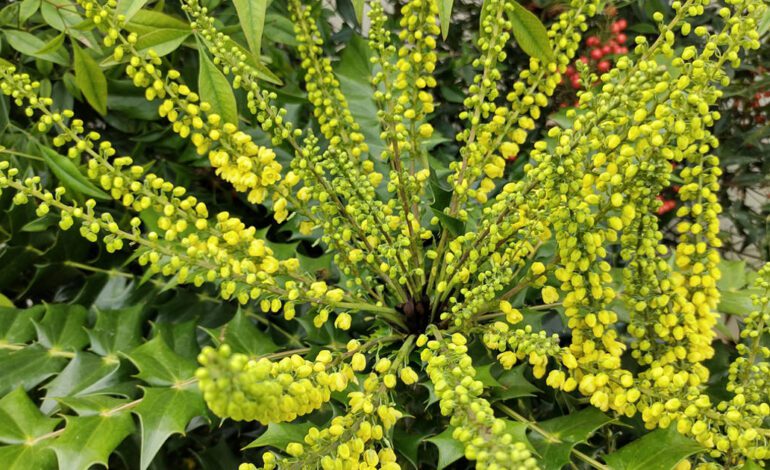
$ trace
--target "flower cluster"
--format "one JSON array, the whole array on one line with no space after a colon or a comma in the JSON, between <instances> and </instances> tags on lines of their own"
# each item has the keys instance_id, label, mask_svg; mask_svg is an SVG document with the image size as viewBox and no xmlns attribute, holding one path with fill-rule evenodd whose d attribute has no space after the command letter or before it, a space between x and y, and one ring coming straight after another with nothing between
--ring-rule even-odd
<instances>
[{"instance_id":1,"label":"flower cluster","mask_svg":"<svg viewBox=\"0 0 770 470\"><path fill-rule=\"evenodd\" d=\"M233 354L228 344L217 349L207 348L202 351L198 359L204 367L196 373L205 400L212 411L220 416L236 420L259 421L263 423L274 423L294 420L298 416L307 414L319 408L331 399L331 392L344 390L354 376L349 368L329 373L327 369L333 357L329 351L321 351L314 361L309 361L296 354L274 362L266 358L255 360L243 354Z\"/></svg>"},{"instance_id":2,"label":"flower cluster","mask_svg":"<svg viewBox=\"0 0 770 470\"><path fill-rule=\"evenodd\" d=\"M83 0L78 3L83 7L88 18L101 18L99 24L106 30L104 40L105 46L114 48L113 59L118 60L129 58L126 73L134 85L145 89L145 97L151 101L158 99L163 101L158 108L158 113L172 124L172 129L183 138L190 138L199 154L208 154L211 164L222 179L231 183L236 190L247 193L249 202L262 203L269 188L281 178L281 165L275 161L275 155L272 150L255 145L250 135L238 130L237 123L223 122L221 115L211 112L211 104L200 101L200 97L181 81L180 72L172 69L164 73L161 59L151 49L145 53L137 50L137 34L123 32L124 19L115 13L116 1L108 2L104 5L90 1Z\"/></svg>"},{"instance_id":3,"label":"flower cluster","mask_svg":"<svg viewBox=\"0 0 770 470\"><path fill-rule=\"evenodd\" d=\"M275 104L276 94L261 87L260 65L220 28L212 11L197 0L182 1L202 53L245 94L249 112L274 144L291 152L291 162L278 164L274 150L257 145L242 122L225 122L154 51L137 49L137 35L128 32L113 0L77 3L100 31L115 60L178 135L207 156L216 173L253 203L268 203L279 223L295 216L297 228L333 257L334 273L323 277L304 268L299 257L280 257L256 230L228 212L213 213L185 188L136 164L68 109L57 110L30 74L0 64L0 88L30 120L31 138L57 146L86 177L131 212L155 212L158 228L146 226L140 217L115 221L105 202L70 200L67 191L0 161L0 186L13 190L15 204L36 203L37 214L58 213L62 230L78 224L81 235L114 251L131 247L150 272L174 277L179 283L215 283L224 298L254 304L329 336L329 343L256 358L234 352L226 345L202 352L197 378L207 404L218 416L267 424L312 418L315 424L300 441L263 454L263 468L400 468L391 432L414 419L403 399L422 381L435 393L441 413L424 412L427 418L443 420L478 469L535 468L539 460L496 413L473 363L477 349L491 351L505 370L522 361L551 387L585 395L594 407L622 416L640 415L648 428L673 426L710 448L712 458L732 463L767 458L767 350L758 339L767 331L767 293L757 297L758 312L748 315L739 357L730 368L728 390L734 397L714 407L703 389L709 377L704 362L712 357L719 260L718 142L710 130L720 116L713 108L743 54L759 47L756 24L765 7L759 0L731 0L720 10L719 30L697 25L709 6L706 0L674 1L671 22L656 14L660 35L654 42L638 36L633 51L590 76L594 87L578 91L578 106L566 112L570 125L552 127L531 147L526 143L578 49L589 18L599 12L598 0L573 0L548 28L550 59L533 58L502 97L507 46L515 27L510 15L519 5L512 0L484 1L474 76L459 118L466 125L456 134L460 152L446 173L436 172L426 142L437 133L429 121L436 107L434 73L439 61L439 1L409 0L401 10L398 34L390 34L385 7L371 0L369 44L375 69L371 82L382 146L370 146L349 105L324 46L316 2L288 1L295 29L298 57L316 125L299 130ZM657 214L675 168L681 181L676 248L664 246ZM530 313L562 308L570 341L521 323L525 307ZM502 183L506 157L527 156L521 180ZM314 418L334 397L338 413L324 425ZM448 183L452 191L445 205L435 206L437 189ZM616 305L622 301L631 316L626 329L620 327ZM692 34L696 45L677 48L677 36ZM614 23L616 47L622 48L624 23ZM621 260L622 279L613 278L612 260ZM770 282L769 267L758 282L764 290Z\"/></svg>"},{"instance_id":4,"label":"flower cluster","mask_svg":"<svg viewBox=\"0 0 770 470\"><path fill-rule=\"evenodd\" d=\"M520 469L537 468L537 462L524 443L514 441L511 435L506 432L505 421L495 417L490 403L481 396L484 389L483 384L475 378L476 374L471 358L467 353L467 340L461 333L454 333L451 338L431 340L424 336L418 340L418 345L425 344L421 357L427 363L426 371L434 385L435 392L440 399L441 413L446 416L451 416L450 423L454 428L453 437L464 444L466 459L477 461L477 468L515 468Z\"/></svg>"}]
</instances>

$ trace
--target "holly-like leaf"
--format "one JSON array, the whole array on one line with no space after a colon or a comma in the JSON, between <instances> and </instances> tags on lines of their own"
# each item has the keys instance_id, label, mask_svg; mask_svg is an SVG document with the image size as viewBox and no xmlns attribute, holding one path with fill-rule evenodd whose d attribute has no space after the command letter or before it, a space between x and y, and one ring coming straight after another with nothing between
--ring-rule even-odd
<instances>
[{"instance_id":1,"label":"holly-like leaf","mask_svg":"<svg viewBox=\"0 0 770 470\"><path fill-rule=\"evenodd\" d=\"M67 190L76 194L87 196L101 200L107 200L112 199L105 192L98 188L89 180L84 176L72 160L43 145L39 145L38 148L48 168L52 171L59 181Z\"/></svg>"},{"instance_id":2,"label":"holly-like leaf","mask_svg":"<svg viewBox=\"0 0 770 470\"><path fill-rule=\"evenodd\" d=\"M98 354L104 356L131 350L139 345L142 340L142 325L144 317L144 310L142 305L137 305L116 310L97 310L95 326L87 332L91 341L91 349Z\"/></svg>"},{"instance_id":3,"label":"holly-like leaf","mask_svg":"<svg viewBox=\"0 0 770 470\"><path fill-rule=\"evenodd\" d=\"M438 457L437 470L441 470L464 456L464 448L462 443L452 437L454 428L449 427L441 433L425 440L432 443L437 447L439 455Z\"/></svg>"},{"instance_id":4,"label":"holly-like leaf","mask_svg":"<svg viewBox=\"0 0 770 470\"><path fill-rule=\"evenodd\" d=\"M21 444L53 431L61 420L57 418L49 418L42 413L22 388L18 388L0 399L0 442L7 444Z\"/></svg>"},{"instance_id":5,"label":"holly-like leaf","mask_svg":"<svg viewBox=\"0 0 770 470\"><path fill-rule=\"evenodd\" d=\"M39 345L33 345L14 351L0 351L0 394L8 393L12 388L21 387L28 390L60 371L68 361L64 358L52 356L47 349Z\"/></svg>"},{"instance_id":6,"label":"holly-like leaf","mask_svg":"<svg viewBox=\"0 0 770 470\"><path fill-rule=\"evenodd\" d=\"M91 106L102 115L107 114L107 99L108 91L106 79L98 63L86 52L82 49L73 40L72 44L74 56L75 83Z\"/></svg>"},{"instance_id":7,"label":"holly-like leaf","mask_svg":"<svg viewBox=\"0 0 770 470\"><path fill-rule=\"evenodd\" d=\"M452 9L454 0L439 0L439 19L442 33L442 37L445 39L447 38L451 20Z\"/></svg>"},{"instance_id":8,"label":"holly-like leaf","mask_svg":"<svg viewBox=\"0 0 770 470\"><path fill-rule=\"evenodd\" d=\"M100 393L74 397L58 398L57 401L63 406L73 411L79 416L92 416L104 413L129 403L128 398L118 398L113 396Z\"/></svg>"},{"instance_id":9,"label":"holly-like leaf","mask_svg":"<svg viewBox=\"0 0 770 470\"><path fill-rule=\"evenodd\" d=\"M443 210L439 210L432 207L432 211L434 215L438 218L443 228L449 231L452 235L459 236L465 233L465 226L464 222L457 218L446 214Z\"/></svg>"},{"instance_id":10,"label":"holly-like leaf","mask_svg":"<svg viewBox=\"0 0 770 470\"><path fill-rule=\"evenodd\" d=\"M85 330L87 312L85 308L79 305L51 304L45 306L46 312L43 318L35 324L39 341L45 348L78 351L88 344L88 336Z\"/></svg>"},{"instance_id":11,"label":"holly-like leaf","mask_svg":"<svg viewBox=\"0 0 770 470\"><path fill-rule=\"evenodd\" d=\"M96 464L107 466L108 457L117 446L129 435L133 432L134 424L130 413L125 411L117 413L88 416L66 417L66 427L60 436L50 446L55 452L61 469L74 470L86 470Z\"/></svg>"},{"instance_id":12,"label":"holly-like leaf","mask_svg":"<svg viewBox=\"0 0 770 470\"><path fill-rule=\"evenodd\" d=\"M250 49L254 56L258 58L261 52L261 44L268 0L232 0L236 9L240 24Z\"/></svg>"},{"instance_id":13,"label":"holly-like leaf","mask_svg":"<svg viewBox=\"0 0 770 470\"><path fill-rule=\"evenodd\" d=\"M310 423L270 423L263 434L242 449L265 447L272 447L277 449L284 450L289 443L296 442L303 442L306 434L313 425Z\"/></svg>"},{"instance_id":14,"label":"holly-like leaf","mask_svg":"<svg viewBox=\"0 0 770 470\"><path fill-rule=\"evenodd\" d=\"M503 372L497 379L500 385L492 389L492 394L496 400L507 400L515 398L533 396L540 390L524 377L526 366L521 365Z\"/></svg>"},{"instance_id":15,"label":"holly-like leaf","mask_svg":"<svg viewBox=\"0 0 770 470\"><path fill-rule=\"evenodd\" d=\"M513 9L509 10L509 18L513 25L513 34L517 42L524 52L530 56L545 61L553 60L554 54L548 37L546 28L538 18L531 12L517 3L513 1Z\"/></svg>"},{"instance_id":16,"label":"holly-like leaf","mask_svg":"<svg viewBox=\"0 0 770 470\"><path fill-rule=\"evenodd\" d=\"M205 404L199 391L195 388L144 388L144 394L141 402L133 411L140 419L142 436L141 447L140 468L143 470L147 468L165 441L173 434L184 434L187 425L191 419L206 412Z\"/></svg>"},{"instance_id":17,"label":"holly-like leaf","mask_svg":"<svg viewBox=\"0 0 770 470\"><path fill-rule=\"evenodd\" d=\"M136 376L149 384L159 386L171 386L192 378L197 365L193 361L178 354L169 347L159 334L151 340L130 352L127 356L140 372Z\"/></svg>"},{"instance_id":18,"label":"holly-like leaf","mask_svg":"<svg viewBox=\"0 0 770 470\"><path fill-rule=\"evenodd\" d=\"M681 461L690 456L707 450L696 442L683 436L673 426L666 429L658 429L628 444L617 451L606 456L604 461L614 470L642 470L651 469L668 470L672 469Z\"/></svg>"},{"instance_id":19,"label":"holly-like leaf","mask_svg":"<svg viewBox=\"0 0 770 470\"><path fill-rule=\"evenodd\" d=\"M116 374L121 363L115 358L104 358L88 352L79 352L75 357L50 383L45 386L47 392L41 407L43 412L50 413L57 407L57 398L74 397L103 391L117 384Z\"/></svg>"},{"instance_id":20,"label":"holly-like leaf","mask_svg":"<svg viewBox=\"0 0 770 470\"><path fill-rule=\"evenodd\" d=\"M199 49L200 66L198 79L199 91L202 101L208 102L212 108L212 112L219 114L225 122L236 124L238 123L238 112L235 97L231 85L227 79L211 61L205 53L205 48L201 46Z\"/></svg>"},{"instance_id":21,"label":"holly-like leaf","mask_svg":"<svg viewBox=\"0 0 770 470\"><path fill-rule=\"evenodd\" d=\"M36 445L30 446L26 444L20 444L0 447L0 460L4 470L55 470L58 468L55 454L52 450L45 446L45 442Z\"/></svg>"},{"instance_id":22,"label":"holly-like leaf","mask_svg":"<svg viewBox=\"0 0 770 470\"><path fill-rule=\"evenodd\" d=\"M33 322L39 320L43 315L46 309L41 305L37 305L27 309L20 309L4 307L0 307L0 341L8 343L25 343L30 341L35 338L35 327Z\"/></svg>"},{"instance_id":23,"label":"holly-like leaf","mask_svg":"<svg viewBox=\"0 0 770 470\"><path fill-rule=\"evenodd\" d=\"M223 343L229 345L234 352L255 356L266 354L272 352L277 351L279 348L267 334L258 329L248 317L247 312L240 308L234 317L228 323L217 329L208 331L218 344Z\"/></svg>"},{"instance_id":24,"label":"holly-like leaf","mask_svg":"<svg viewBox=\"0 0 770 470\"><path fill-rule=\"evenodd\" d=\"M613 419L595 408L590 407L578 412L538 423L538 427L550 433L548 438L537 432L533 431L528 435L534 447L541 458L540 463L544 470L559 470L569 463L571 450L576 445L584 442L599 428L613 421Z\"/></svg>"}]
</instances>

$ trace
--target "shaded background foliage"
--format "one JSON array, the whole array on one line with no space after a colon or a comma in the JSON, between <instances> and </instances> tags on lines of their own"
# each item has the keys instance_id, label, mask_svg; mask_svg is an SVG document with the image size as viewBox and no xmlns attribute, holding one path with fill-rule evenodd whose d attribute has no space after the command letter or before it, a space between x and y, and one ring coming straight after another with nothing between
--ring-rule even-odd
<instances>
[{"instance_id":1,"label":"shaded background foliage","mask_svg":"<svg viewBox=\"0 0 770 470\"><path fill-rule=\"evenodd\" d=\"M14 207L9 193L0 196L0 388L0 411L25 410L35 439L57 432L52 450L39 454L39 467L84 468L99 461L113 468L234 468L243 460L258 461L258 450L240 451L250 442L279 446L302 435L308 424L264 426L219 421L209 413L189 382L200 346L225 341L241 351L260 355L288 345L343 343L348 339L332 329L321 331L219 301L214 291L176 286L173 280L149 279L126 253L107 253L102 245L88 243L75 233L58 231L54 217L37 217L29 206ZM8 2L0 11L0 57L34 76L60 108L70 108L120 150L159 175L186 187L216 211L227 210L262 230L277 251L295 252L322 277L339 276L313 240L295 238L294 222L273 223L268 207L254 206L216 179L205 157L197 155L192 145L172 132L156 110L110 61L69 0L27 0ZM721 197L725 212L724 237L728 256L754 265L770 257L767 229L770 126L766 123L770 109L770 47L745 60L727 91L715 132L722 144L718 151L725 170ZM615 453L644 432L638 421L620 425L592 408L564 417L581 406L583 401L540 385L520 367L507 372L481 360L481 380L516 412L536 421L543 432L528 432L529 441L554 469L567 464L571 453L609 454L613 468L627 468L623 462L639 461L639 449L660 448L656 462L676 462L699 449L677 434L660 430ZM450 35L439 45L438 108L430 120L437 130L432 164L440 172L457 153L453 137L462 124L457 118L472 73L473 42L479 19L479 1L455 0ZM368 87L368 53L352 0L336 0L323 13L322 32L354 114L372 143L378 131ZM76 197L99 196L99 191L62 157L45 153L46 138L30 133L28 119L3 96L0 100L0 142L14 165L68 187ZM282 2L273 1L266 13L260 60L278 80L271 88L298 127L310 126L291 20ZM123 0L157 13L144 19L162 20L152 46L169 50L164 59L180 70L188 84L198 83L199 57L193 36L177 21L185 17L176 2ZM737 318L749 309L750 277L742 261L724 263L721 340L710 366L714 385L724 380L736 337ZM446 432L436 435L435 423L409 421L394 437L401 457L418 468L429 468L427 461L466 469L461 450ZM670 11L665 1L618 1L595 19L589 34L605 35L612 21L625 18L629 34L656 34L651 17L655 10ZM108 94L97 98L84 89L73 43L90 45L88 52L104 72ZM225 30L247 46L232 2L207 1ZM15 436L0 436L0 460L22 469L32 460ZM81 445L58 426L61 417L96 436L112 435L114 439L95 439L87 456L77 452ZM541 0L524 4L547 22L565 8L561 1ZM505 73L514 77L528 57L512 42ZM572 103L574 96L566 83L549 110L553 121L560 119L560 103ZM526 319L561 333L559 315ZM413 404L421 408L434 399L430 388L418 388ZM123 221L130 216L104 197L99 206ZM526 159L522 156L508 165L508 177L520 177ZM270 143L254 122L242 122L258 143ZM175 403L174 411L149 405L152 398ZM510 420L511 432L527 435L526 426ZM245 94L236 89L234 95L240 109L245 106ZM675 219L674 211L660 216L672 227ZM275 149L284 164L290 157L286 149ZM662 196L676 201L675 187ZM140 214L146 222L158 216L150 212ZM542 130L530 134L532 142L542 137ZM26 393L11 388L10 384L23 384ZM761 25L766 38L770 20ZM243 112L241 121L253 118Z\"/></svg>"}]
</instances>

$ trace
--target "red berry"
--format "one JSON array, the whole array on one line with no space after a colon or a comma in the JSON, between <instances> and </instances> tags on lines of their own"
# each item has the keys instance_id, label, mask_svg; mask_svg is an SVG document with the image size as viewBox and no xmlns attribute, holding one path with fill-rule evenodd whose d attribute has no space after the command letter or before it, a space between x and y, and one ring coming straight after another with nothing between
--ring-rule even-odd
<instances>
[{"instance_id":1,"label":"red berry","mask_svg":"<svg viewBox=\"0 0 770 470\"><path fill-rule=\"evenodd\" d=\"M658 208L657 214L662 215L671 211L676 207L676 202L672 200L664 200L662 205Z\"/></svg>"},{"instance_id":2,"label":"red berry","mask_svg":"<svg viewBox=\"0 0 770 470\"><path fill-rule=\"evenodd\" d=\"M609 61L602 61L598 63L597 67L598 71L604 73L609 71L611 67L611 65Z\"/></svg>"},{"instance_id":3,"label":"red berry","mask_svg":"<svg viewBox=\"0 0 770 470\"><path fill-rule=\"evenodd\" d=\"M612 51L612 50L611 46L607 45L606 45L601 48L601 51L603 55L607 55L611 53Z\"/></svg>"},{"instance_id":4,"label":"red berry","mask_svg":"<svg viewBox=\"0 0 770 470\"><path fill-rule=\"evenodd\" d=\"M569 65L566 69L566 73L567 75L571 75L575 73L576 71L575 67L571 65Z\"/></svg>"},{"instance_id":5,"label":"red berry","mask_svg":"<svg viewBox=\"0 0 770 470\"><path fill-rule=\"evenodd\" d=\"M592 47L598 46L600 44L600 40L599 37L595 36L591 36L587 38L586 43L587 46Z\"/></svg>"},{"instance_id":6,"label":"red berry","mask_svg":"<svg viewBox=\"0 0 770 470\"><path fill-rule=\"evenodd\" d=\"M573 89L579 89L580 87L580 81L579 77L575 76L571 81L571 85Z\"/></svg>"},{"instance_id":7,"label":"red berry","mask_svg":"<svg viewBox=\"0 0 770 470\"><path fill-rule=\"evenodd\" d=\"M592 49L590 53L591 58L595 59L593 60L598 60L602 58L604 54L603 54L601 49Z\"/></svg>"},{"instance_id":8,"label":"red berry","mask_svg":"<svg viewBox=\"0 0 770 470\"><path fill-rule=\"evenodd\" d=\"M616 36L616 40L618 44L624 44L627 40L627 35L622 33L621 33Z\"/></svg>"},{"instance_id":9,"label":"red berry","mask_svg":"<svg viewBox=\"0 0 770 470\"><path fill-rule=\"evenodd\" d=\"M628 48L626 47L622 47L620 48L619 49L619 54L624 54L628 53Z\"/></svg>"},{"instance_id":10,"label":"red berry","mask_svg":"<svg viewBox=\"0 0 770 470\"><path fill-rule=\"evenodd\" d=\"M621 30L624 30L627 26L627 20L622 18L616 22Z\"/></svg>"},{"instance_id":11,"label":"red berry","mask_svg":"<svg viewBox=\"0 0 770 470\"><path fill-rule=\"evenodd\" d=\"M587 56L581 56L580 55L579 60L585 64L588 64L589 60Z\"/></svg>"}]
</instances>

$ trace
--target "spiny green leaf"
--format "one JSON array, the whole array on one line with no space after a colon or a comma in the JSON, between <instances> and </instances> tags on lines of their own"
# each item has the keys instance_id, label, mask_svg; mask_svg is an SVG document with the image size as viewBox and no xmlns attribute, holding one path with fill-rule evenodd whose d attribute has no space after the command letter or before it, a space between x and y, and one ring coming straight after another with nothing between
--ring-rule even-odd
<instances>
[{"instance_id":1,"label":"spiny green leaf","mask_svg":"<svg viewBox=\"0 0 770 470\"><path fill-rule=\"evenodd\" d=\"M509 18L513 25L513 34L517 42L524 52L530 56L539 59L544 62L553 60L554 54L548 37L546 28L538 18L531 12L514 1L513 3L514 8L509 11Z\"/></svg>"},{"instance_id":2,"label":"spiny green leaf","mask_svg":"<svg viewBox=\"0 0 770 470\"><path fill-rule=\"evenodd\" d=\"M48 61L60 65L69 65L69 55L64 48L60 48L55 51L40 54L37 52L46 46L46 42L40 39L36 36L26 32L10 29L3 29L3 33L12 48L25 55Z\"/></svg>"},{"instance_id":3,"label":"spiny green leaf","mask_svg":"<svg viewBox=\"0 0 770 470\"><path fill-rule=\"evenodd\" d=\"M16 387L22 387L28 390L60 371L68 361L64 358L52 356L47 349L39 345L32 345L19 350L9 352L0 350L0 394L4 394Z\"/></svg>"},{"instance_id":4,"label":"spiny green leaf","mask_svg":"<svg viewBox=\"0 0 770 470\"><path fill-rule=\"evenodd\" d=\"M108 457L117 446L129 435L133 432L134 424L130 413L126 411L113 414L78 417L65 416L66 426L62 434L50 446L55 452L61 469L74 470L86 470L96 464L107 465Z\"/></svg>"},{"instance_id":5,"label":"spiny green leaf","mask_svg":"<svg viewBox=\"0 0 770 470\"><path fill-rule=\"evenodd\" d=\"M88 352L79 352L75 357L45 388L47 392L41 407L43 412L50 413L55 410L58 398L75 397L105 391L119 382L117 374L120 364L117 358L104 358Z\"/></svg>"},{"instance_id":6,"label":"spiny green leaf","mask_svg":"<svg viewBox=\"0 0 770 470\"><path fill-rule=\"evenodd\" d=\"M653 468L657 470L671 470L683 459L706 450L698 443L685 437L676 431L675 427L670 427L666 429L658 429L628 444L617 451L606 456L605 461L614 470L644 470Z\"/></svg>"},{"instance_id":7,"label":"spiny green leaf","mask_svg":"<svg viewBox=\"0 0 770 470\"><path fill-rule=\"evenodd\" d=\"M131 350L141 344L142 325L144 318L144 310L142 305L137 305L116 310L96 310L96 321L94 327L87 331L91 341L91 349L98 354L104 356Z\"/></svg>"},{"instance_id":8,"label":"spiny green leaf","mask_svg":"<svg viewBox=\"0 0 770 470\"><path fill-rule=\"evenodd\" d=\"M441 433L425 440L432 443L437 447L439 455L438 457L437 470L441 470L464 456L464 448L462 443L452 437L454 427L449 427Z\"/></svg>"},{"instance_id":9,"label":"spiny green leaf","mask_svg":"<svg viewBox=\"0 0 770 470\"><path fill-rule=\"evenodd\" d=\"M527 366L521 365L510 370L505 371L496 379L501 385L492 389L492 395L497 400L505 400L522 397L532 396L540 390L523 376Z\"/></svg>"},{"instance_id":10,"label":"spiny green leaf","mask_svg":"<svg viewBox=\"0 0 770 470\"><path fill-rule=\"evenodd\" d=\"M569 463L571 450L576 445L584 442L599 428L613 421L613 419L595 408L590 407L578 412L538 423L538 427L548 432L550 436L556 438L558 442L552 441L535 431L530 433L530 439L541 458L540 463L545 470L559 470Z\"/></svg>"},{"instance_id":11,"label":"spiny green leaf","mask_svg":"<svg viewBox=\"0 0 770 470\"><path fill-rule=\"evenodd\" d=\"M101 200L107 200L111 199L107 194L94 185L83 175L75 164L70 159L43 145L37 145L46 164L58 179L61 184L69 191L86 196Z\"/></svg>"},{"instance_id":12,"label":"spiny green leaf","mask_svg":"<svg viewBox=\"0 0 770 470\"><path fill-rule=\"evenodd\" d=\"M255 57L259 58L261 51L261 44L268 0L232 0L236 9L240 24L245 36L248 45Z\"/></svg>"},{"instance_id":13,"label":"spiny green leaf","mask_svg":"<svg viewBox=\"0 0 770 470\"><path fill-rule=\"evenodd\" d=\"M56 398L60 405L73 411L80 416L94 416L117 408L130 402L127 398L117 398L113 396L100 393L73 397Z\"/></svg>"},{"instance_id":14,"label":"spiny green leaf","mask_svg":"<svg viewBox=\"0 0 770 470\"><path fill-rule=\"evenodd\" d=\"M171 386L189 379L193 376L196 366L193 361L182 356L171 350L161 336L157 335L151 340L130 352L127 356L139 371L137 377L152 385L163 386Z\"/></svg>"},{"instance_id":15,"label":"spiny green leaf","mask_svg":"<svg viewBox=\"0 0 770 470\"><path fill-rule=\"evenodd\" d=\"M39 320L43 315L46 308L42 305L37 305L27 309L20 309L4 307L0 307L0 341L7 343L25 343L30 341L35 338L36 330L33 322Z\"/></svg>"},{"instance_id":16,"label":"spiny green leaf","mask_svg":"<svg viewBox=\"0 0 770 470\"><path fill-rule=\"evenodd\" d=\"M199 391L195 388L144 388L144 394L141 402L133 411L140 419L142 436L140 466L142 470L147 468L165 441L173 434L184 434L185 428L192 418L206 413L205 404Z\"/></svg>"},{"instance_id":17,"label":"spiny green leaf","mask_svg":"<svg viewBox=\"0 0 770 470\"><path fill-rule=\"evenodd\" d=\"M272 447L277 449L284 450L289 443L296 442L303 442L305 436L311 427L313 427L312 423L270 423L263 434L243 448L244 449L263 447Z\"/></svg>"},{"instance_id":18,"label":"spiny green leaf","mask_svg":"<svg viewBox=\"0 0 770 470\"><path fill-rule=\"evenodd\" d=\"M45 441L33 446L23 444L4 446L0 447L0 462L3 462L3 470L57 470L56 454L46 446Z\"/></svg>"},{"instance_id":19,"label":"spiny green leaf","mask_svg":"<svg viewBox=\"0 0 770 470\"><path fill-rule=\"evenodd\" d=\"M439 19L442 33L442 37L445 39L447 38L451 20L452 9L454 0L439 0Z\"/></svg>"},{"instance_id":20,"label":"spiny green leaf","mask_svg":"<svg viewBox=\"0 0 770 470\"><path fill-rule=\"evenodd\" d=\"M238 112L235 97L231 85L227 79L211 61L205 53L205 48L201 46L199 50L200 63L198 80L199 92L202 101L208 102L211 106L213 112L219 114L225 122L236 124L238 123Z\"/></svg>"},{"instance_id":21,"label":"spiny green leaf","mask_svg":"<svg viewBox=\"0 0 770 470\"><path fill-rule=\"evenodd\" d=\"M107 82L103 72L97 62L86 52L82 49L73 41L72 44L74 56L75 83L81 91L88 102L94 109L102 115L107 114L107 97L108 93Z\"/></svg>"},{"instance_id":22,"label":"spiny green leaf","mask_svg":"<svg viewBox=\"0 0 770 470\"><path fill-rule=\"evenodd\" d=\"M87 313L86 309L80 305L50 304L45 306L46 312L43 318L35 324L39 340L42 345L50 349L54 348L66 350L79 350L88 344L88 338L85 328Z\"/></svg>"},{"instance_id":23,"label":"spiny green leaf","mask_svg":"<svg viewBox=\"0 0 770 470\"><path fill-rule=\"evenodd\" d=\"M455 236L459 236L465 233L465 224L459 219L450 215L446 214L443 210L439 210L435 208L431 208L433 213L439 220L442 226L448 230L451 234Z\"/></svg>"},{"instance_id":24,"label":"spiny green leaf","mask_svg":"<svg viewBox=\"0 0 770 470\"><path fill-rule=\"evenodd\" d=\"M53 431L61 420L57 418L46 417L37 407L22 388L17 389L0 399L0 442L8 444L22 444L29 440L33 439Z\"/></svg>"},{"instance_id":25,"label":"spiny green leaf","mask_svg":"<svg viewBox=\"0 0 770 470\"><path fill-rule=\"evenodd\" d=\"M228 323L217 329L208 331L211 336L219 342L224 343L230 346L234 352L255 356L269 353L280 349L267 334L258 329L248 317L247 313L243 309L239 309L234 317Z\"/></svg>"},{"instance_id":26,"label":"spiny green leaf","mask_svg":"<svg viewBox=\"0 0 770 470\"><path fill-rule=\"evenodd\" d=\"M162 337L165 342L173 351L182 356L195 361L200 351L200 347L197 340L198 328L198 322L191 320L187 322L177 323L170 323L162 322L154 324L153 336L157 334Z\"/></svg>"}]
</instances>

